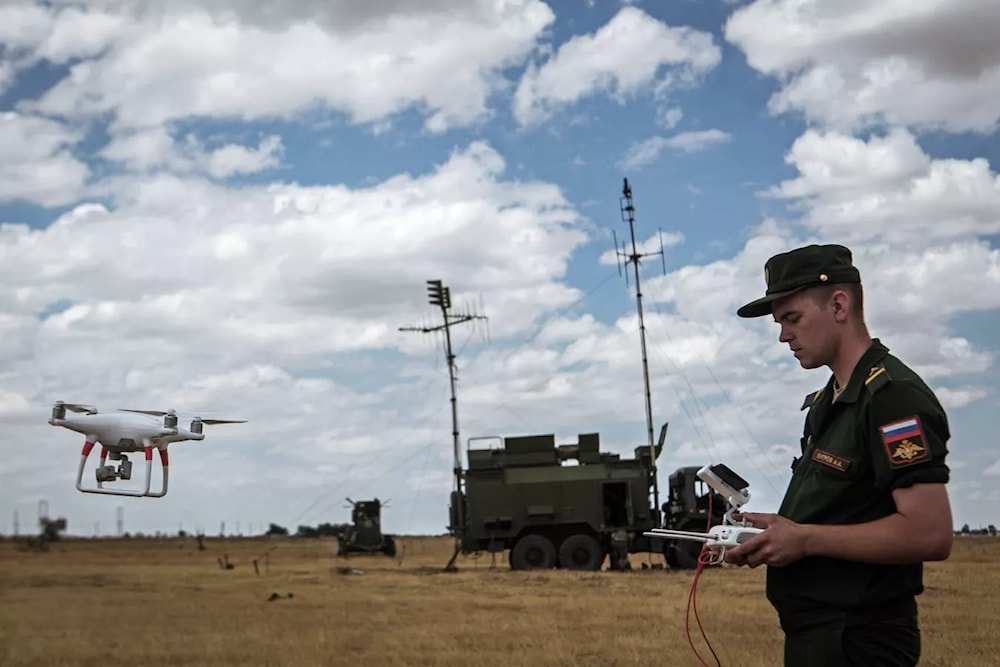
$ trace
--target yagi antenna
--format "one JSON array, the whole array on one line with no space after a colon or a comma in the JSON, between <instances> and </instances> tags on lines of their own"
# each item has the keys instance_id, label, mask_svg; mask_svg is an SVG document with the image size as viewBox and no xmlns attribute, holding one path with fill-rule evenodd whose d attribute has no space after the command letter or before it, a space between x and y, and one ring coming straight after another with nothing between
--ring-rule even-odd
<instances>
[{"instance_id":1,"label":"yagi antenna","mask_svg":"<svg viewBox=\"0 0 1000 667\"><path fill-rule=\"evenodd\" d=\"M651 471L654 493L654 502L653 507L656 514L656 524L660 525L660 509L656 463L657 456L654 452L653 422L644 319L642 304L642 294L640 284L639 265L642 258L660 254L664 275L666 275L665 260L661 231L659 236L660 250L654 253L640 253L636 244L634 227L635 209L632 199L632 191L627 178L625 178L620 203L622 220L629 224L631 243L631 252L627 252L625 242L622 242L622 249L618 250L617 236L613 231L618 259L623 261L625 269L625 278L628 285L628 265L632 263L634 270L635 286L640 335L643 373L645 393L645 407ZM622 263L618 267L621 274Z\"/></svg>"},{"instance_id":2,"label":"yagi antenna","mask_svg":"<svg viewBox=\"0 0 1000 667\"><path fill-rule=\"evenodd\" d=\"M454 314L450 312L452 305L449 287L443 285L441 280L427 280L429 304L440 307L443 319L443 324L435 326L409 327L400 327L398 331L416 331L424 333L429 333L445 330L445 350L450 380L453 434L455 491L462 492L461 465L461 454L458 419L457 413L455 356L453 352L450 333L450 328L455 325L471 321L474 323L479 320L489 321L486 316L477 314L466 306L462 313Z\"/></svg>"}]
</instances>

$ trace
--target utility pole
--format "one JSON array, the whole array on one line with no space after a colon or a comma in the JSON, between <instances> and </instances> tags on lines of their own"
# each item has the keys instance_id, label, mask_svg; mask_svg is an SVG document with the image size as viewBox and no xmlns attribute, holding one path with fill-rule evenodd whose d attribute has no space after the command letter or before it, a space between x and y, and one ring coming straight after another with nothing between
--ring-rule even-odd
<instances>
[{"instance_id":1,"label":"utility pole","mask_svg":"<svg viewBox=\"0 0 1000 667\"><path fill-rule=\"evenodd\" d=\"M124 530L124 506L117 506L117 531L118 537L122 537Z\"/></svg>"},{"instance_id":2,"label":"utility pole","mask_svg":"<svg viewBox=\"0 0 1000 667\"><path fill-rule=\"evenodd\" d=\"M454 464L453 468L454 478L454 491L461 493L462 489L461 460L461 453L456 394L456 371L450 333L450 328L455 325L476 320L487 320L487 316L470 313L454 314L449 313L451 307L450 288L443 285L441 280L427 280L429 303L440 307L444 324L431 327L400 327L399 331L416 331L424 333L429 333L444 330L446 345L446 356L449 372L451 395L452 427Z\"/></svg>"},{"instance_id":3,"label":"utility pole","mask_svg":"<svg viewBox=\"0 0 1000 667\"><path fill-rule=\"evenodd\" d=\"M613 232L617 256L624 260L626 285L628 282L628 264L633 264L640 336L643 378L644 380L648 452L650 456L650 463L654 500L653 509L656 525L662 525L661 521L656 462L659 452L654 451L653 421L646 341L640 281L639 265L642 258L657 255L661 256L662 269L665 276L665 259L662 240L662 232L659 233L660 251L653 253L640 253L636 244L634 228L635 208L632 199L632 191L627 179L625 177L620 204L622 220L629 224L631 243L631 252L627 252L624 240L622 244L622 249L618 250L617 235ZM619 273L622 274L622 266L619 262Z\"/></svg>"},{"instance_id":4,"label":"utility pole","mask_svg":"<svg viewBox=\"0 0 1000 667\"><path fill-rule=\"evenodd\" d=\"M18 511L15 509L13 512L13 531L14 537L19 537L19 520Z\"/></svg>"}]
</instances>

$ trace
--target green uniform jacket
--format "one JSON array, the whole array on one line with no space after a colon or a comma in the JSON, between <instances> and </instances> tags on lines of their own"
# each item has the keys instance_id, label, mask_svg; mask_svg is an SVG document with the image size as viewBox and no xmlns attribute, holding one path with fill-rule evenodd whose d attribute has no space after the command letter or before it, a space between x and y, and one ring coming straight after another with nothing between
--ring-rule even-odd
<instances>
[{"instance_id":1,"label":"green uniform jacket","mask_svg":"<svg viewBox=\"0 0 1000 667\"><path fill-rule=\"evenodd\" d=\"M808 409L802 440L802 455L792 462L793 475L778 513L794 522L816 524L854 524L872 521L896 512L891 491L918 483L948 483L950 473L945 461L950 434L945 410L923 380L876 339L859 361L843 393L833 402L833 375L825 387L807 396L802 409ZM922 564L889 565L861 563L826 557L809 557L784 567L767 567L767 596L785 625L839 611L858 610L922 593Z\"/></svg>"}]
</instances>

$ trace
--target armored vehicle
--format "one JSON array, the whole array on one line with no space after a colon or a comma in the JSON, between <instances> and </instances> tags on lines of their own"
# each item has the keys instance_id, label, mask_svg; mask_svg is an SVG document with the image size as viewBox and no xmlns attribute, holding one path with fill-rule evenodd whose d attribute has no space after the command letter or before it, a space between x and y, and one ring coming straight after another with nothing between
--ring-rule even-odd
<instances>
[{"instance_id":1,"label":"armored vehicle","mask_svg":"<svg viewBox=\"0 0 1000 667\"><path fill-rule=\"evenodd\" d=\"M667 428L664 423L651 457L648 445L636 447L634 458L622 458L619 454L600 451L599 433L580 434L576 443L556 444L555 435L535 435L500 438L502 447L472 448L470 439L467 470L463 473L464 491L452 491L448 531L456 537L456 553L501 552L508 550L511 569L543 569L554 568L598 570L608 558L610 570L629 569L629 553L662 552L671 568L696 567L700 543L648 538L641 533L656 527L703 531L707 527L709 488L695 476L698 467L680 468L670 478L670 498L659 511L650 502L651 489L655 489L655 460L662 450ZM726 504L714 493L713 523L720 523Z\"/></svg>"},{"instance_id":2,"label":"armored vehicle","mask_svg":"<svg viewBox=\"0 0 1000 667\"><path fill-rule=\"evenodd\" d=\"M347 497L348 502L352 504L352 525L348 526L344 533L338 536L338 556L346 556L351 553L376 553L380 552L393 558L396 554L395 538L390 535L384 535L381 531L380 511L384 505L378 498L370 500L356 502Z\"/></svg>"}]
</instances>

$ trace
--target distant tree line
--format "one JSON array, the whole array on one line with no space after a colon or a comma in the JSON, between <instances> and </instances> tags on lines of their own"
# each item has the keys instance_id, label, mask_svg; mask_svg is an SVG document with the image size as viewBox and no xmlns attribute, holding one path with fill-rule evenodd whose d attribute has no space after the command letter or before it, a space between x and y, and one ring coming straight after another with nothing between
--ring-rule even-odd
<instances>
[{"instance_id":1,"label":"distant tree line","mask_svg":"<svg viewBox=\"0 0 1000 667\"><path fill-rule=\"evenodd\" d=\"M955 535L986 535L995 537L997 534L997 528L992 524L985 528L974 529L970 529L969 524L964 524L960 530L955 531Z\"/></svg>"},{"instance_id":2,"label":"distant tree line","mask_svg":"<svg viewBox=\"0 0 1000 667\"><path fill-rule=\"evenodd\" d=\"M348 523L341 523L335 524L327 522L314 526L300 525L291 537L304 538L335 537L342 535L352 525ZM51 520L44 517L40 522L40 542L53 542L60 539L60 534L66 530L66 519ZM186 531L181 529L174 534L158 531L148 534L141 532L123 532L120 537L124 539L142 539L146 538L165 539L174 537L185 538L191 535ZM272 536L286 537L290 536L289 529L271 522L268 529L263 535ZM0 540L13 536L6 536L0 532ZM199 532L195 537L205 537ZM224 538L228 537L221 533L218 537Z\"/></svg>"},{"instance_id":3,"label":"distant tree line","mask_svg":"<svg viewBox=\"0 0 1000 667\"><path fill-rule=\"evenodd\" d=\"M344 534L351 524L345 523L334 524L327 522L315 526L299 525L293 536L303 538L337 537ZM265 534L271 536L288 536L289 532L287 528L273 523L271 523L268 530Z\"/></svg>"}]
</instances>

